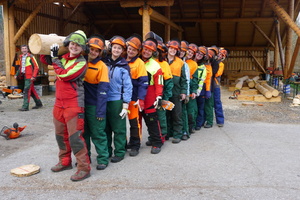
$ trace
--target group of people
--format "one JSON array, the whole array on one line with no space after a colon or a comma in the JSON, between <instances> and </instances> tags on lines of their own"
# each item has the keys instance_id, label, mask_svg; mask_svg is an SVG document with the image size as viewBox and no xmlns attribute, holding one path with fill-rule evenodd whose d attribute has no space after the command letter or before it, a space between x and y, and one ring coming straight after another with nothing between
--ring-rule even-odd
<instances>
[{"instance_id":1,"label":"group of people","mask_svg":"<svg viewBox=\"0 0 300 200\"><path fill-rule=\"evenodd\" d=\"M53 118L59 151L59 163L50 169L54 172L58 172L72 168L71 154L72 150L76 158L77 172L71 176L71 181L80 181L90 176L91 150L91 143L94 144L97 154L97 170L104 170L110 162L115 163L124 159L127 149L130 156L137 156L141 147L142 129L142 119L144 119L149 135L146 145L151 147L151 153L156 155L160 152L164 142L172 137L172 143L176 144L189 139L191 134L202 127L210 129L213 125L213 117L215 112L217 125L221 128L224 124L224 118L220 96L220 77L223 72L224 66L222 62L228 55L228 50L214 46L210 47L201 46L176 39L164 43L161 37L153 32L148 33L144 42L139 34L134 34L126 39L118 35L111 38L107 47L103 36L96 34L87 38L83 31L79 30L68 35L63 44L70 51L62 56L58 55L59 45L54 43L51 47L51 56L40 56L43 63L52 64L57 76L56 83L56 99L53 111ZM129 118L130 130L130 135L127 139L126 118ZM85 57L81 52L85 52Z\"/></svg>"}]
</instances>

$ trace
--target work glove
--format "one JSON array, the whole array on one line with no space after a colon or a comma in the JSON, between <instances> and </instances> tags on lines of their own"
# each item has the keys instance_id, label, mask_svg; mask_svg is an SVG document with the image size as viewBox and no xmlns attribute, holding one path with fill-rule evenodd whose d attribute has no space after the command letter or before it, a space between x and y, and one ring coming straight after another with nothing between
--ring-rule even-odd
<instances>
[{"instance_id":1,"label":"work glove","mask_svg":"<svg viewBox=\"0 0 300 200\"><path fill-rule=\"evenodd\" d=\"M197 97L200 96L201 90L199 89L197 89L196 95Z\"/></svg>"},{"instance_id":2,"label":"work glove","mask_svg":"<svg viewBox=\"0 0 300 200\"><path fill-rule=\"evenodd\" d=\"M155 109L157 109L161 107L162 105L162 97L161 96L157 96L155 101L153 105L154 105Z\"/></svg>"},{"instance_id":3,"label":"work glove","mask_svg":"<svg viewBox=\"0 0 300 200\"><path fill-rule=\"evenodd\" d=\"M175 106L175 104L170 101L162 100L162 107L164 110L168 110L171 111Z\"/></svg>"},{"instance_id":4,"label":"work glove","mask_svg":"<svg viewBox=\"0 0 300 200\"><path fill-rule=\"evenodd\" d=\"M186 96L186 94L180 94L180 101L181 101L185 100Z\"/></svg>"},{"instance_id":5,"label":"work glove","mask_svg":"<svg viewBox=\"0 0 300 200\"><path fill-rule=\"evenodd\" d=\"M120 115L122 119L124 119L128 113L128 103L123 103L123 107L122 110L119 115Z\"/></svg>"},{"instance_id":6,"label":"work glove","mask_svg":"<svg viewBox=\"0 0 300 200\"><path fill-rule=\"evenodd\" d=\"M185 100L184 98L184 104L187 104L189 101L189 96L186 96Z\"/></svg>"},{"instance_id":7,"label":"work glove","mask_svg":"<svg viewBox=\"0 0 300 200\"><path fill-rule=\"evenodd\" d=\"M142 112L144 109L144 100L140 99L139 99L132 105L137 106L138 106L140 112Z\"/></svg>"},{"instance_id":8,"label":"work glove","mask_svg":"<svg viewBox=\"0 0 300 200\"><path fill-rule=\"evenodd\" d=\"M206 91L205 96L206 99L209 99L211 96L211 91Z\"/></svg>"},{"instance_id":9,"label":"work glove","mask_svg":"<svg viewBox=\"0 0 300 200\"><path fill-rule=\"evenodd\" d=\"M53 58L54 57L58 57L59 45L57 43L53 43L55 44L52 44L50 48L51 52L51 57Z\"/></svg>"},{"instance_id":10,"label":"work glove","mask_svg":"<svg viewBox=\"0 0 300 200\"><path fill-rule=\"evenodd\" d=\"M101 117L97 117L95 118L99 121L102 121L106 118Z\"/></svg>"}]
</instances>

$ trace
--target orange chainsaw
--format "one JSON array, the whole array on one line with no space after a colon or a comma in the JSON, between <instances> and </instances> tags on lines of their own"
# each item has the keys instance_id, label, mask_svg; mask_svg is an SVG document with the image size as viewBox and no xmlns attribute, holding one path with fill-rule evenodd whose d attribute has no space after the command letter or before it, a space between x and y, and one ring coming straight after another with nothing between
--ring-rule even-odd
<instances>
[{"instance_id":1,"label":"orange chainsaw","mask_svg":"<svg viewBox=\"0 0 300 200\"><path fill-rule=\"evenodd\" d=\"M15 122L13 125L13 128L10 128L6 126L3 127L0 132L0 135L4 137L8 140L11 139L15 139L19 137L20 137L21 133L26 127L27 126L19 127L18 123Z\"/></svg>"}]
</instances>

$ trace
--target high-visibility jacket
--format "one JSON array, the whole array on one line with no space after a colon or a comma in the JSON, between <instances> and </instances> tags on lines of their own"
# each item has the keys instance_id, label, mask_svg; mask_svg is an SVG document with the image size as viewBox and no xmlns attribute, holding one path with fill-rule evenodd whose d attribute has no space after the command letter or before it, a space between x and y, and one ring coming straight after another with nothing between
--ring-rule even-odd
<instances>
[{"instance_id":1,"label":"high-visibility jacket","mask_svg":"<svg viewBox=\"0 0 300 200\"><path fill-rule=\"evenodd\" d=\"M74 57L70 57L70 53L68 53L63 55L61 59L57 57L52 58L52 64L57 75L56 81L55 83L56 87L56 91L55 93L56 97L55 106L64 108L75 107L84 107L84 94L83 79L86 72L87 66L85 58L80 54Z\"/></svg>"},{"instance_id":2,"label":"high-visibility jacket","mask_svg":"<svg viewBox=\"0 0 300 200\"><path fill-rule=\"evenodd\" d=\"M144 100L147 92L148 84L148 77L144 62L137 56L136 56L129 61L128 64L130 68L130 72L132 81L133 89L132 96L131 100L134 101L138 101L136 100L140 99Z\"/></svg>"},{"instance_id":3,"label":"high-visibility jacket","mask_svg":"<svg viewBox=\"0 0 300 200\"><path fill-rule=\"evenodd\" d=\"M88 67L85 76L84 80L85 98L85 105L95 105L96 107L96 117L105 118L106 114L107 92L109 87L109 84L108 69L104 62L103 62L100 57L88 62Z\"/></svg>"},{"instance_id":4,"label":"high-visibility jacket","mask_svg":"<svg viewBox=\"0 0 300 200\"><path fill-rule=\"evenodd\" d=\"M170 97L172 97L172 91L174 84L172 78L173 78L171 70L169 64L165 61L159 62L158 58L157 60L156 58L156 62L158 62L162 70L163 74L164 83L163 94L162 99L165 100L169 100Z\"/></svg>"},{"instance_id":5,"label":"high-visibility jacket","mask_svg":"<svg viewBox=\"0 0 300 200\"><path fill-rule=\"evenodd\" d=\"M173 90L172 89L173 96L178 96L181 94L187 94L187 80L185 72L184 63L179 57L175 56L174 60L168 61L170 66L173 77L173 81L174 85Z\"/></svg>"},{"instance_id":6,"label":"high-visibility jacket","mask_svg":"<svg viewBox=\"0 0 300 200\"><path fill-rule=\"evenodd\" d=\"M27 56L25 62L25 75L24 73L25 79L27 79L36 78L38 74L39 70L39 67L34 56L32 54L28 53L26 55ZM20 66L15 75L18 76L23 72L21 72L22 68L22 58L24 55L23 54L19 56L19 58Z\"/></svg>"},{"instance_id":7,"label":"high-visibility jacket","mask_svg":"<svg viewBox=\"0 0 300 200\"><path fill-rule=\"evenodd\" d=\"M212 68L210 64L205 64L206 70L206 77L204 82L205 84L205 91L211 91L212 74Z\"/></svg>"},{"instance_id":8,"label":"high-visibility jacket","mask_svg":"<svg viewBox=\"0 0 300 200\"><path fill-rule=\"evenodd\" d=\"M199 80L198 85L198 90L200 90L201 91L203 87L204 83L205 80L207 75L207 71L205 66L204 64L200 64L198 67L198 76Z\"/></svg>"},{"instance_id":9,"label":"high-visibility jacket","mask_svg":"<svg viewBox=\"0 0 300 200\"><path fill-rule=\"evenodd\" d=\"M198 65L194 60L188 59L190 60L186 60L186 64L187 63L190 70L190 94L195 93L197 93L199 79L198 76Z\"/></svg>"}]
</instances>

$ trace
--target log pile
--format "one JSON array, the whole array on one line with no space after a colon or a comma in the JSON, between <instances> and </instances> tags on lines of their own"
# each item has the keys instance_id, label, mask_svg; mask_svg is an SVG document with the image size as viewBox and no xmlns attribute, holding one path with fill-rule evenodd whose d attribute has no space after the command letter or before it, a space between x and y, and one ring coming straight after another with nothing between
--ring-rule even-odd
<instances>
[{"instance_id":1,"label":"log pile","mask_svg":"<svg viewBox=\"0 0 300 200\"><path fill-rule=\"evenodd\" d=\"M237 90L238 91L239 91L237 96L235 97L239 100L244 101L267 102L281 102L281 98L280 94L278 90L268 85L266 81L261 81L258 76L251 79L248 78L250 77L245 76L243 77L238 79L237 78L235 87L229 87L230 92L231 91L235 91L235 95Z\"/></svg>"},{"instance_id":2,"label":"log pile","mask_svg":"<svg viewBox=\"0 0 300 200\"><path fill-rule=\"evenodd\" d=\"M1 92L3 88L7 88L6 80L6 76L0 75L0 90Z\"/></svg>"}]
</instances>

